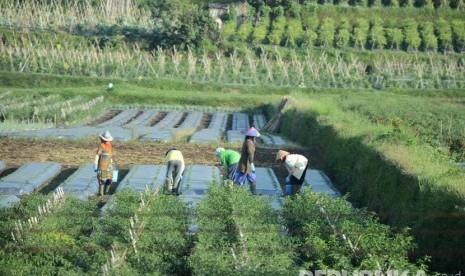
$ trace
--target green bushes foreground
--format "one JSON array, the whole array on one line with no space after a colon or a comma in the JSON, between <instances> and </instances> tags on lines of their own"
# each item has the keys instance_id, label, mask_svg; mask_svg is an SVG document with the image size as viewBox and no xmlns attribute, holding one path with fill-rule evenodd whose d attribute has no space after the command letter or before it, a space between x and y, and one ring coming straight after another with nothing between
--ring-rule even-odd
<instances>
[{"instance_id":1,"label":"green bushes foreground","mask_svg":"<svg viewBox=\"0 0 465 276\"><path fill-rule=\"evenodd\" d=\"M428 255L432 257L431 270L456 273L465 262L464 248L465 244L464 230L465 225L464 178L465 173L444 159L439 157L423 146L403 144L400 140L385 138L398 136L399 128L394 125L373 125L366 119L354 113L342 112L332 101L325 101L323 96L314 95L320 100L310 100L301 96L283 115L280 127L280 131L296 142L317 148L323 155L330 177L343 193L349 193L349 199L355 206L364 206L377 212L383 221L397 227L410 227L420 248L411 254L413 258Z\"/></svg>"}]
</instances>

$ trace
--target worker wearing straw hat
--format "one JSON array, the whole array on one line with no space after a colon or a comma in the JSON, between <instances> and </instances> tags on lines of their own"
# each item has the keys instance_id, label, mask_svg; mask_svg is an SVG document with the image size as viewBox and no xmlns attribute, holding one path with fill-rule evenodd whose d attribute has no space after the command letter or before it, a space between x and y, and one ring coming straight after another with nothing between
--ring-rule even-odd
<instances>
[{"instance_id":1,"label":"worker wearing straw hat","mask_svg":"<svg viewBox=\"0 0 465 276\"><path fill-rule=\"evenodd\" d=\"M284 164L289 173L289 174L286 178L286 186L283 190L285 195L295 195L300 189L305 179L306 172L308 164L308 159L302 155L298 154L290 154L289 152L282 150L278 150L276 157L276 161L280 162Z\"/></svg>"},{"instance_id":2,"label":"worker wearing straw hat","mask_svg":"<svg viewBox=\"0 0 465 276\"><path fill-rule=\"evenodd\" d=\"M97 151L94 162L94 171L97 172L97 178L99 186L99 195L108 194L110 187L112 183L114 163L113 160L113 152L111 142L113 139L109 131L105 131L99 134L100 140L100 146Z\"/></svg>"},{"instance_id":3,"label":"worker wearing straw hat","mask_svg":"<svg viewBox=\"0 0 465 276\"><path fill-rule=\"evenodd\" d=\"M247 180L248 184L249 182L251 192L254 196L256 193L256 179L254 162L255 150L255 139L261 135L253 126L245 133L245 139L244 139L241 151L241 157L239 161L238 169L234 177L234 183L238 185L244 186Z\"/></svg>"},{"instance_id":4,"label":"worker wearing straw hat","mask_svg":"<svg viewBox=\"0 0 465 276\"><path fill-rule=\"evenodd\" d=\"M215 154L220 160L221 166L222 164L226 173L226 180L232 184L233 178L238 166L240 160L241 154L236 151L219 147L215 149Z\"/></svg>"}]
</instances>

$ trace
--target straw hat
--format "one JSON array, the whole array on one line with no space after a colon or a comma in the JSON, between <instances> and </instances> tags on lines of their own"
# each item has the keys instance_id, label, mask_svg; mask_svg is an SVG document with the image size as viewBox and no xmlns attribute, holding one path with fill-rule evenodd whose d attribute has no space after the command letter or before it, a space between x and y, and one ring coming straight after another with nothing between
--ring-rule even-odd
<instances>
[{"instance_id":1,"label":"straw hat","mask_svg":"<svg viewBox=\"0 0 465 276\"><path fill-rule=\"evenodd\" d=\"M100 138L103 140L108 142L113 141L113 137L111 135L109 131L105 131L105 132L99 134Z\"/></svg>"},{"instance_id":2,"label":"straw hat","mask_svg":"<svg viewBox=\"0 0 465 276\"><path fill-rule=\"evenodd\" d=\"M218 147L217 149L216 147L215 154L216 156L220 156L221 152L225 151L225 149L220 147Z\"/></svg>"},{"instance_id":3,"label":"straw hat","mask_svg":"<svg viewBox=\"0 0 465 276\"><path fill-rule=\"evenodd\" d=\"M244 134L247 136L255 137L259 137L261 136L259 132L253 127L252 127Z\"/></svg>"},{"instance_id":4,"label":"straw hat","mask_svg":"<svg viewBox=\"0 0 465 276\"><path fill-rule=\"evenodd\" d=\"M283 150L279 150L277 153L276 157L276 161L282 160L284 157L290 154L289 152Z\"/></svg>"}]
</instances>

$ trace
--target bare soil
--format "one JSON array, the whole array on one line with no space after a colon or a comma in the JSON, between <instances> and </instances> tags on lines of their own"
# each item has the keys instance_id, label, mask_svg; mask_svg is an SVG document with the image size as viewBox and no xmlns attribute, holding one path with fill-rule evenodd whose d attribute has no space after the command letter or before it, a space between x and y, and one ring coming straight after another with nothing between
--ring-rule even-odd
<instances>
[{"instance_id":1,"label":"bare soil","mask_svg":"<svg viewBox=\"0 0 465 276\"><path fill-rule=\"evenodd\" d=\"M9 173L28 162L53 162L60 163L62 167L62 174L66 175L70 174L79 167L86 163L92 163L99 145L99 139L89 139L84 141L62 140L48 140L20 139L6 138L2 137L0 140L0 159L4 162L7 167L0 177ZM217 146L227 147L235 150L240 151L240 145L225 145L221 144L215 145L192 144L188 143L176 144L171 144L147 142L112 142L114 153L114 158L120 170L125 171L129 170L132 165L141 164L149 164L158 165L165 164L165 153L170 147L175 146L182 151L185 161L187 165L192 164L216 166L220 166L218 158L213 155ZM282 182L287 173L284 165L275 162L277 148L271 148L257 145L255 160L256 167L269 167L273 169L279 181ZM323 166L318 152L314 150L290 148L283 148L291 152L302 154L308 158L310 167L321 169Z\"/></svg>"}]
</instances>

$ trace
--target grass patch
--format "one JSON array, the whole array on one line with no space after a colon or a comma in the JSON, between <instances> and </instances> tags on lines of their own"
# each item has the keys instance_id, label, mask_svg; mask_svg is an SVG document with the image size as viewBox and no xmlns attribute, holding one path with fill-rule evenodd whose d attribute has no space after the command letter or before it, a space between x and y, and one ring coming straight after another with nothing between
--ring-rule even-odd
<instances>
[{"instance_id":1,"label":"grass patch","mask_svg":"<svg viewBox=\"0 0 465 276\"><path fill-rule=\"evenodd\" d=\"M412 228L420 248L414 253L420 255L431 255L433 259L433 270L446 271L456 268L464 261L461 256L453 254L463 246L463 234L454 230L463 229L463 221L465 206L463 199L465 195L465 173L452 163L451 156L435 149L420 137L416 136L410 127L393 120L385 124L371 121L366 113L359 111L368 108L389 110L391 101L396 102L395 96L400 104L398 108L404 114L409 114L408 110L403 110L402 100L407 96L399 95L388 95L371 97L365 94L348 94L343 98L339 95L313 95L309 97L298 95L293 107L286 111L281 122L280 131L296 142L319 149L324 154L326 166L325 170L341 191L349 194L349 199L357 206L366 207L377 212L385 222L396 226ZM353 110L344 107L345 102L352 102L359 109ZM357 101L363 95L366 99Z\"/></svg>"}]
</instances>

